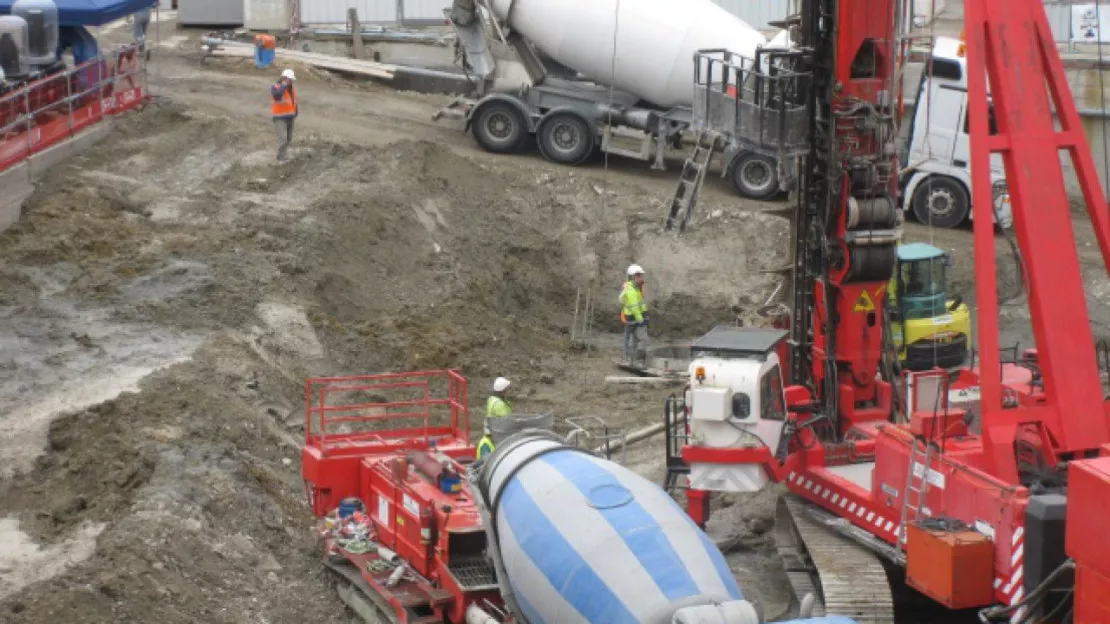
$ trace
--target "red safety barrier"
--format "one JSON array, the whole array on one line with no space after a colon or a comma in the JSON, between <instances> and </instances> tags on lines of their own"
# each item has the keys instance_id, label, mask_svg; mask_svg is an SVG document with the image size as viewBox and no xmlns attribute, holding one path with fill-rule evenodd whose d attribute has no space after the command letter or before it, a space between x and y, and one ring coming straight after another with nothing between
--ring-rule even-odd
<instances>
[{"instance_id":1,"label":"red safety barrier","mask_svg":"<svg viewBox=\"0 0 1110 624\"><path fill-rule=\"evenodd\" d=\"M142 55L136 46L130 46L26 85L0 98L0 171L5 170L52 146L69 139L107 116L116 115L136 107L148 99Z\"/></svg>"},{"instance_id":2,"label":"red safety barrier","mask_svg":"<svg viewBox=\"0 0 1110 624\"><path fill-rule=\"evenodd\" d=\"M306 383L305 425L306 447L318 450L321 456L348 455L361 455L407 448L424 449L447 443L466 442L469 436L469 419L467 382L458 372L449 370L310 379Z\"/></svg>"}]
</instances>

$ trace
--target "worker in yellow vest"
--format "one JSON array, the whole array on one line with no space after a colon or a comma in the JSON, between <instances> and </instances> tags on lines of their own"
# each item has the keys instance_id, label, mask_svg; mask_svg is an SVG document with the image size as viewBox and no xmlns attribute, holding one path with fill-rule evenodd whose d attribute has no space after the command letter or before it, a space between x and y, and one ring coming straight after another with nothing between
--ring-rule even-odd
<instances>
[{"instance_id":1,"label":"worker in yellow vest","mask_svg":"<svg viewBox=\"0 0 1110 624\"><path fill-rule=\"evenodd\" d=\"M480 459L494 450L494 445L488 423L489 419L508 417L513 411L505 396L510 383L505 377L498 377L493 384L493 392L487 401L486 419L487 423L484 428L484 434L477 446L477 458Z\"/></svg>"},{"instance_id":2,"label":"worker in yellow vest","mask_svg":"<svg viewBox=\"0 0 1110 624\"><path fill-rule=\"evenodd\" d=\"M635 263L628 267L627 272L628 279L623 286L619 296L619 302L621 309L620 317L624 327L624 359L631 364L638 353L641 342L646 342L647 338L648 315L647 306L644 296L644 269Z\"/></svg>"}]
</instances>

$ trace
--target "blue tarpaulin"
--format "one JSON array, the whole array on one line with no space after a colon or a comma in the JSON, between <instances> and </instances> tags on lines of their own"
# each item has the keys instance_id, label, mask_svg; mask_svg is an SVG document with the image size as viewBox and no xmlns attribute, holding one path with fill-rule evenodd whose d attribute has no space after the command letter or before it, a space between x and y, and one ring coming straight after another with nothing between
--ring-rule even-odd
<instances>
[{"instance_id":1,"label":"blue tarpaulin","mask_svg":"<svg viewBox=\"0 0 1110 624\"><path fill-rule=\"evenodd\" d=\"M156 4L156 0L54 0L59 10L59 26L100 26L127 16L141 9L151 7ZM15 0L0 0L0 14L9 14Z\"/></svg>"}]
</instances>

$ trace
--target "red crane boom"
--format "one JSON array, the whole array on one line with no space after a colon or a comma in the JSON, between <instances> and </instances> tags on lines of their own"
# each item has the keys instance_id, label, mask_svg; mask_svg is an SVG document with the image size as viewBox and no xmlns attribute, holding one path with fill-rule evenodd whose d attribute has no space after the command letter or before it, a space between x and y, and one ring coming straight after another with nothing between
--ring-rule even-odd
<instances>
[{"instance_id":1,"label":"red crane boom","mask_svg":"<svg viewBox=\"0 0 1110 624\"><path fill-rule=\"evenodd\" d=\"M965 5L971 137L976 281L983 435L988 470L1008 482L1019 481L1013 445L1020 428L1034 428L1049 465L1094 454L1110 440L1110 436L1097 363L1063 170L1045 157L1066 149L1072 158L1083 195L1105 261L1110 271L1110 213L1042 3L1038 0L973 0ZM1015 230L1024 260L1029 289L1028 300L1044 392L1038 403L1004 410L1002 396L994 238L991 216L990 151L1002 154L1010 188ZM988 78L997 120L997 135L990 136L987 120ZM1060 129L1056 127L1053 111L1058 114Z\"/></svg>"}]
</instances>

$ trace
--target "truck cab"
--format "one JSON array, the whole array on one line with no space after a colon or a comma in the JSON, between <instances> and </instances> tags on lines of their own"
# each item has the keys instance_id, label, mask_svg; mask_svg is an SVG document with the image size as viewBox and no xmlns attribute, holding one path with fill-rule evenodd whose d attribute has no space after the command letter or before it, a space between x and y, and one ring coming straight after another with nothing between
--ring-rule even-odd
<instances>
[{"instance_id":1,"label":"truck cab","mask_svg":"<svg viewBox=\"0 0 1110 624\"><path fill-rule=\"evenodd\" d=\"M968 307L958 296L950 300L947 288L947 273L950 262L948 255L939 248L923 243L913 243L898 246L896 266L887 291L887 300L891 323L891 335L904 369L918 371L927 370L937 367L949 369L961 366L967 361L970 345L970 312Z\"/></svg>"},{"instance_id":2,"label":"truck cab","mask_svg":"<svg viewBox=\"0 0 1110 624\"><path fill-rule=\"evenodd\" d=\"M966 59L961 40L949 37L937 37L919 84L914 115L910 129L908 149L904 153L902 165L903 209L912 212L919 222L936 227L953 228L972 218L970 153ZM1012 215L1002 160L1000 154L990 154L994 217L997 226L1007 230L1012 224ZM991 135L996 133L993 104L989 110Z\"/></svg>"}]
</instances>

